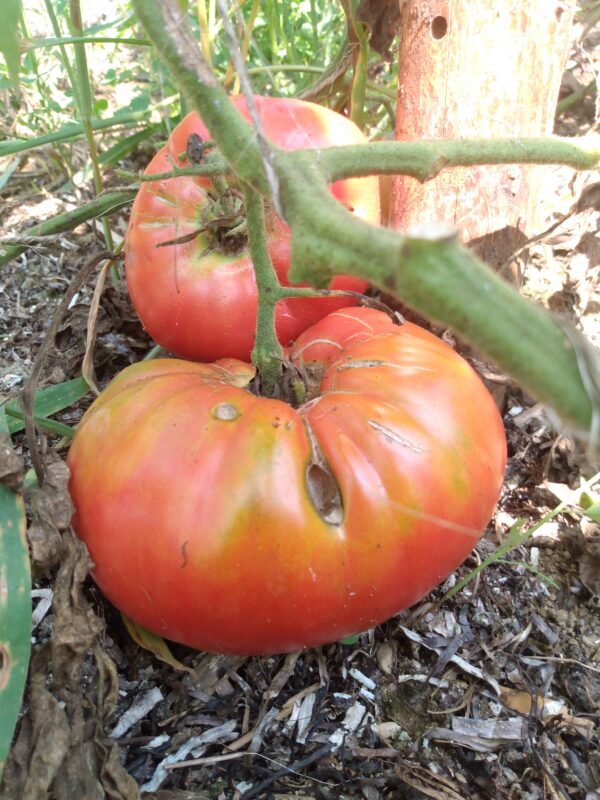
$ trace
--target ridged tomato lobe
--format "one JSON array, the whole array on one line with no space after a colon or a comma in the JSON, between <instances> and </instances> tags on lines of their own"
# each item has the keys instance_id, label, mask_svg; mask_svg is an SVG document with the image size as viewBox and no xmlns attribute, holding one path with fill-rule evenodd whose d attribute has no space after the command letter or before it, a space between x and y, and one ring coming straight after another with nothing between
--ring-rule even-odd
<instances>
[{"instance_id":1,"label":"ridged tomato lobe","mask_svg":"<svg viewBox=\"0 0 600 800\"><path fill-rule=\"evenodd\" d=\"M301 337L290 353L300 371L316 367L323 375L317 396L296 409L279 400L259 397L247 390L255 369L231 358L210 365L171 360L144 361L125 370L92 405L80 423L69 454L75 530L88 546L95 565L93 576L111 601L135 621L158 634L196 648L238 654L281 652L322 644L372 627L420 599L468 555L489 519L500 492L507 450L502 425L493 400L471 367L447 345L414 325L397 326L383 313L361 308L348 308L327 317ZM312 354L324 362L302 360Z\"/></svg>"}]
</instances>

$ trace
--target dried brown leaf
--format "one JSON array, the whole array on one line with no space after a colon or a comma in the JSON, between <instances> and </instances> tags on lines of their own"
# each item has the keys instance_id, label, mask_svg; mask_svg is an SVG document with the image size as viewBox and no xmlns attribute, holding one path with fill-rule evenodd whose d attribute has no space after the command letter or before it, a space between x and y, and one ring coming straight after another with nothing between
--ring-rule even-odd
<instances>
[{"instance_id":1,"label":"dried brown leaf","mask_svg":"<svg viewBox=\"0 0 600 800\"><path fill-rule=\"evenodd\" d=\"M392 61L391 45L400 25L400 7L401 3L397 0L361 0L357 12L357 20L366 24L370 32L370 46L387 61Z\"/></svg>"},{"instance_id":2,"label":"dried brown leaf","mask_svg":"<svg viewBox=\"0 0 600 800\"><path fill-rule=\"evenodd\" d=\"M69 725L65 711L59 702L45 687L47 648L39 648L32 659L29 692L28 711L21 724L18 736L6 764L2 786L0 790L0 800L13 800L17 798L24 800L41 800L45 798L62 762L69 750Z\"/></svg>"},{"instance_id":3,"label":"dried brown leaf","mask_svg":"<svg viewBox=\"0 0 600 800\"><path fill-rule=\"evenodd\" d=\"M27 533L31 548L32 566L39 571L53 569L63 557L65 550L62 533L68 528L73 512L73 508L68 490L69 471L67 465L62 460L55 460L45 465L46 479L43 486L32 490L30 500L32 522Z\"/></svg>"},{"instance_id":4,"label":"dried brown leaf","mask_svg":"<svg viewBox=\"0 0 600 800\"><path fill-rule=\"evenodd\" d=\"M18 456L13 449L10 438L7 433L0 433L0 482L16 493L20 492L22 487L24 467L23 459Z\"/></svg>"},{"instance_id":5,"label":"dried brown leaf","mask_svg":"<svg viewBox=\"0 0 600 800\"><path fill-rule=\"evenodd\" d=\"M51 618L53 634L49 642L35 646L30 673L29 703L21 722L18 737L8 760L2 800L12 800L17 797L27 800L72 800L77 797L92 800L136 800L139 794L137 785L121 765L114 744L108 741L105 728L118 696L118 680L114 664L98 642L104 624L94 612L82 588L92 564L86 547L75 535L69 524L72 512L68 489L68 469L62 461L50 461L45 469L47 478L42 488L32 491L31 504L33 525L30 535L37 564L48 570L59 565L53 583Z\"/></svg>"}]
</instances>

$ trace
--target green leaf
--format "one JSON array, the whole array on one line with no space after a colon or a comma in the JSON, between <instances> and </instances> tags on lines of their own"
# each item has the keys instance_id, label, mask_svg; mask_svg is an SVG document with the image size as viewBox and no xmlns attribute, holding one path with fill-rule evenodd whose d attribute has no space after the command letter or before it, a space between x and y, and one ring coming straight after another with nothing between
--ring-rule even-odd
<instances>
[{"instance_id":1,"label":"green leaf","mask_svg":"<svg viewBox=\"0 0 600 800\"><path fill-rule=\"evenodd\" d=\"M125 625L131 636L138 645L154 654L156 658L170 665L175 669L187 672L195 677L195 671L181 662L174 657L164 639L161 637L149 631L129 618L125 614L121 613L122 618Z\"/></svg>"},{"instance_id":2,"label":"green leaf","mask_svg":"<svg viewBox=\"0 0 600 800\"><path fill-rule=\"evenodd\" d=\"M7 169L0 176L0 191L2 191L11 178L13 174L19 166L20 162L20 158L14 158L8 165Z\"/></svg>"},{"instance_id":3,"label":"green leaf","mask_svg":"<svg viewBox=\"0 0 600 800\"><path fill-rule=\"evenodd\" d=\"M20 58L19 46L18 23L21 12L21 0L2 0L2 18L0 26L0 52L3 52L11 81L18 98L20 94L19 87L19 80Z\"/></svg>"},{"instance_id":4,"label":"green leaf","mask_svg":"<svg viewBox=\"0 0 600 800\"><path fill-rule=\"evenodd\" d=\"M38 391L35 395L34 402L34 416L42 420L72 405L86 395L89 391L89 386L82 376ZM23 410L20 401L14 400L7 403L4 408L8 419L8 431L12 434L24 429ZM57 431L65 434L67 431Z\"/></svg>"},{"instance_id":5,"label":"green leaf","mask_svg":"<svg viewBox=\"0 0 600 800\"><path fill-rule=\"evenodd\" d=\"M358 634L354 635L352 635L344 638L339 641L343 645L353 645L359 642L360 635Z\"/></svg>"},{"instance_id":6,"label":"green leaf","mask_svg":"<svg viewBox=\"0 0 600 800\"><path fill-rule=\"evenodd\" d=\"M589 498L589 505L584 505L584 497L583 493L580 501L581 509L586 516L592 519L595 523L600 523L600 501L596 499L597 500L593 500L588 494L585 498Z\"/></svg>"},{"instance_id":7,"label":"green leaf","mask_svg":"<svg viewBox=\"0 0 600 800\"><path fill-rule=\"evenodd\" d=\"M31 641L31 583L29 557L25 534L25 514L22 499L0 483L0 704L2 723L0 727L0 779L11 743L22 699L27 673Z\"/></svg>"}]
</instances>

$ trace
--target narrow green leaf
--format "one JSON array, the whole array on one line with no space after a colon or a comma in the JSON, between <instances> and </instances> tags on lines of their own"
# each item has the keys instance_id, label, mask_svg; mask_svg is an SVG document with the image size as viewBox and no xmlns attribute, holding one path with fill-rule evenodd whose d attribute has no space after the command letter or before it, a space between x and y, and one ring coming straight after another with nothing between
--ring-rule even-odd
<instances>
[{"instance_id":1,"label":"narrow green leaf","mask_svg":"<svg viewBox=\"0 0 600 800\"><path fill-rule=\"evenodd\" d=\"M34 402L34 416L42 420L72 405L86 395L90 388L82 376L38 391L35 395ZM5 410L8 417L8 429L11 434L24 429L22 405L19 400L13 400L5 405ZM68 426L60 425L60 429L54 432L72 436L72 431Z\"/></svg>"},{"instance_id":2,"label":"narrow green leaf","mask_svg":"<svg viewBox=\"0 0 600 800\"><path fill-rule=\"evenodd\" d=\"M8 423L7 418L5 410L5 405L2 403L0 403L0 434L9 434Z\"/></svg>"},{"instance_id":3,"label":"narrow green leaf","mask_svg":"<svg viewBox=\"0 0 600 800\"><path fill-rule=\"evenodd\" d=\"M0 27L0 51L4 56L8 70L15 92L19 97L19 79L20 59L19 46L18 23L21 11L21 0L2 0L2 17Z\"/></svg>"},{"instance_id":4,"label":"narrow green leaf","mask_svg":"<svg viewBox=\"0 0 600 800\"><path fill-rule=\"evenodd\" d=\"M0 191L2 191L11 178L14 173L20 164L21 158L14 158L9 164L6 170L0 176Z\"/></svg>"},{"instance_id":5,"label":"narrow green leaf","mask_svg":"<svg viewBox=\"0 0 600 800\"><path fill-rule=\"evenodd\" d=\"M24 237L53 235L71 230L82 222L113 213L131 203L136 194L136 190L124 189L105 193L94 200L80 206L71 211L65 212L36 225L22 232ZM3 245L0 241L0 267L26 250L28 245Z\"/></svg>"},{"instance_id":6,"label":"narrow green leaf","mask_svg":"<svg viewBox=\"0 0 600 800\"><path fill-rule=\"evenodd\" d=\"M25 534L25 514L22 499L0 483L0 704L2 723L0 727L0 779L11 743L22 699L27 673L31 641L31 583L29 557Z\"/></svg>"},{"instance_id":7,"label":"narrow green leaf","mask_svg":"<svg viewBox=\"0 0 600 800\"><path fill-rule=\"evenodd\" d=\"M70 123L62 126L58 131L29 139L13 139L0 142L0 157L14 154L22 151L34 149L43 145L75 138L82 137L85 132L82 124ZM137 123L147 119L152 109L157 106L153 106L143 111L136 111L128 113L121 112L108 119L92 119L91 123L93 130L102 130L121 125Z\"/></svg>"},{"instance_id":8,"label":"narrow green leaf","mask_svg":"<svg viewBox=\"0 0 600 800\"><path fill-rule=\"evenodd\" d=\"M596 501L589 506L582 509L584 514L595 522L600 524L600 502Z\"/></svg>"}]
</instances>

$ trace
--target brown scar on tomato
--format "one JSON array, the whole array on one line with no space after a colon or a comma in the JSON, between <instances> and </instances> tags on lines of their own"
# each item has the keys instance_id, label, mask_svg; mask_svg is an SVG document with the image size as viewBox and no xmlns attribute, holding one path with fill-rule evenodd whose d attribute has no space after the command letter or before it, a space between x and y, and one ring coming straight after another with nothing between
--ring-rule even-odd
<instances>
[{"instance_id":1,"label":"brown scar on tomato","mask_svg":"<svg viewBox=\"0 0 600 800\"><path fill-rule=\"evenodd\" d=\"M305 481L308 494L315 509L324 522L330 525L337 526L342 524L344 517L344 511L342 497L339 485L323 455L310 424L307 420L303 420L311 450L311 458L305 469Z\"/></svg>"},{"instance_id":2,"label":"brown scar on tomato","mask_svg":"<svg viewBox=\"0 0 600 800\"><path fill-rule=\"evenodd\" d=\"M182 545L181 548L182 561L180 569L184 569L188 562L186 549L188 544L188 540L185 540Z\"/></svg>"},{"instance_id":3,"label":"brown scar on tomato","mask_svg":"<svg viewBox=\"0 0 600 800\"><path fill-rule=\"evenodd\" d=\"M337 372L348 369L359 368L368 368L386 366L396 366L396 365L378 360L351 360L344 364L342 364L336 367Z\"/></svg>"},{"instance_id":4,"label":"brown scar on tomato","mask_svg":"<svg viewBox=\"0 0 600 800\"><path fill-rule=\"evenodd\" d=\"M376 421L370 419L366 422L371 428L382 434L385 439L408 449L416 453L425 453L429 452L427 449L420 446L403 437Z\"/></svg>"}]
</instances>

